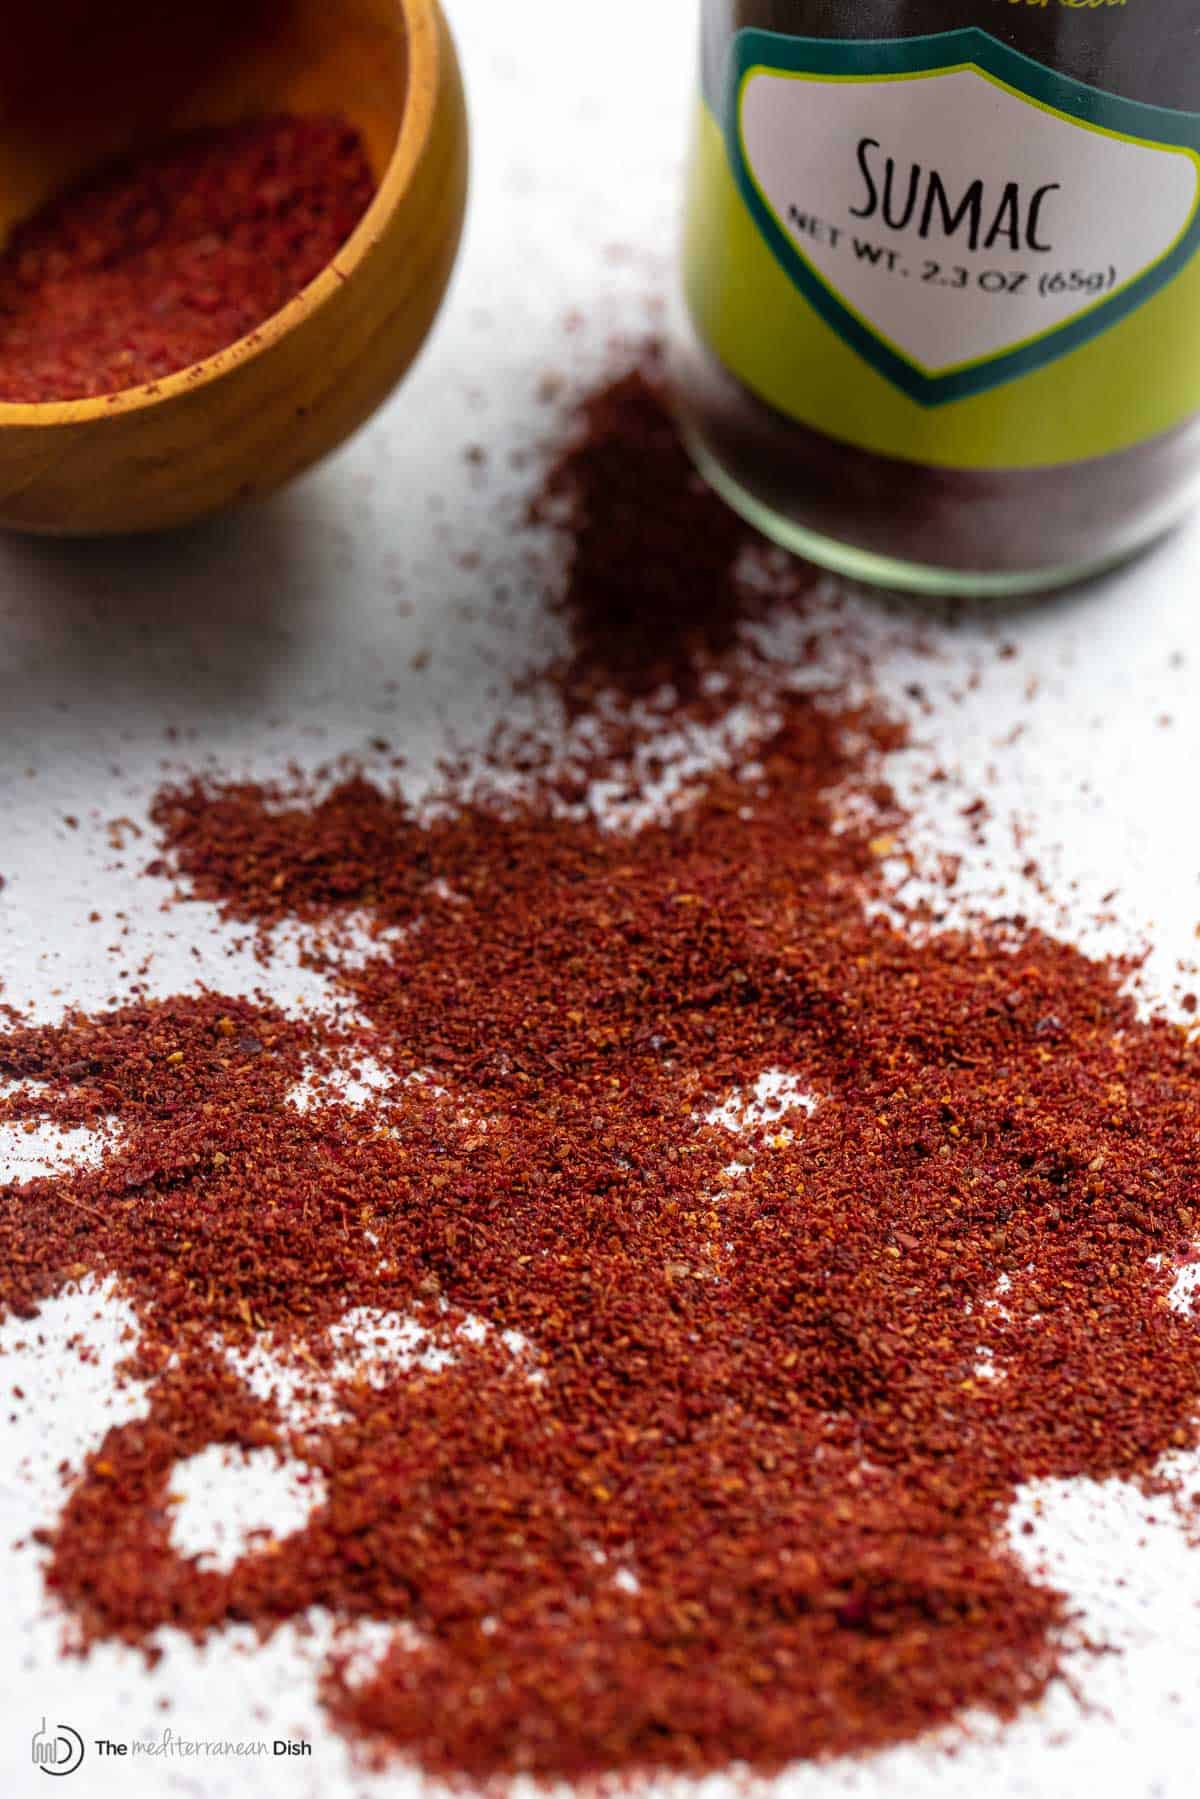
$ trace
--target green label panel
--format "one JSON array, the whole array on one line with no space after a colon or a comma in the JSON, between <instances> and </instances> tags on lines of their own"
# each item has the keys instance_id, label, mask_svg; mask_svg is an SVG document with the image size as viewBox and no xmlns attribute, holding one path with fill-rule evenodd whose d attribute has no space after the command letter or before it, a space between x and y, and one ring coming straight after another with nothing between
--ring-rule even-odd
<instances>
[{"instance_id":1,"label":"green label panel","mask_svg":"<svg viewBox=\"0 0 1200 1799\"><path fill-rule=\"evenodd\" d=\"M1129 102L1065 79L974 29L898 41L841 43L744 30L734 41L720 121L701 107L688 225L687 287L695 322L714 350L754 391L807 425L882 453L954 467L1028 467L1080 460L1142 442L1200 409L1200 118Z\"/></svg>"}]
</instances>

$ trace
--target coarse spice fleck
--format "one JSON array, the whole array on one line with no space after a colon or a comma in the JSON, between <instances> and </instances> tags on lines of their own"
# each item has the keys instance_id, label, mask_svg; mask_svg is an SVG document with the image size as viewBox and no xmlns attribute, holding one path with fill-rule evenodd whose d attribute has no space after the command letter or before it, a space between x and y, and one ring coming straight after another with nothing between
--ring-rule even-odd
<instances>
[{"instance_id":1,"label":"coarse spice fleck","mask_svg":"<svg viewBox=\"0 0 1200 1799\"><path fill-rule=\"evenodd\" d=\"M91 174L16 227L0 255L0 401L34 403L96 397L155 382L210 357L261 326L324 270L360 222L376 191L360 135L342 118L280 116L185 132Z\"/></svg>"},{"instance_id":2,"label":"coarse spice fleck","mask_svg":"<svg viewBox=\"0 0 1200 1799\"><path fill-rule=\"evenodd\" d=\"M529 756L498 798L463 779L422 812L360 772L330 791L191 780L158 796L159 875L263 928L298 921L347 1006L339 1024L211 994L8 1031L0 1043L4 1118L103 1122L113 1135L100 1164L0 1191L0 1297L22 1314L85 1274L115 1277L140 1320L132 1366L152 1381L148 1416L109 1430L45 1534L47 1581L87 1644L109 1638L169 1650L163 1625L204 1636L238 1620L268 1629L324 1606L340 1623L394 1622L392 1643L368 1672L336 1646L321 1677L329 1715L375 1755L401 1751L430 1773L472 1782L785 1766L791 1760L895 1744L981 1706L1006 1719L1045 1691L1073 1638L1065 1603L1011 1552L1006 1522L1020 1483L1065 1476L1152 1478L1164 1452L1195 1446L1200 1350L1194 1319L1166 1302L1179 1262L1192 1257L1200 1163L1200 1060L1192 1033L1139 1009L1124 989L1129 968L1013 922L937 928L890 893L885 864L914 846L886 773L906 734L856 683L799 689L752 648L755 608L738 571L748 545L677 454L651 371L594 395L551 479L571 558L564 599L577 647L561 681L569 709L602 695L625 721L570 776ZM704 605L689 643L662 632L657 666L674 669L673 725L712 721L711 684L683 670L727 671L726 706L765 700L753 751L710 766L636 828L618 828L590 803L608 773L630 776L637 715L612 697L636 689L651 605L685 630L697 581ZM318 1497L304 1527L216 1571L173 1547L169 1498L177 1464L211 1444L274 1448L311 1470ZM731 1133L712 1112L772 1070L793 1077L810 1102ZM371 1359L385 1319L411 1320L452 1356L447 1366ZM264 1346L300 1385L267 1399L239 1371ZM390 1078L358 1104L339 1098L332 1074L372 1062ZM617 582L630 635L585 603ZM378 927L368 955L344 953L351 911ZM638 464L657 470L645 515L630 484ZM363 1366L346 1373L347 1328Z\"/></svg>"}]
</instances>

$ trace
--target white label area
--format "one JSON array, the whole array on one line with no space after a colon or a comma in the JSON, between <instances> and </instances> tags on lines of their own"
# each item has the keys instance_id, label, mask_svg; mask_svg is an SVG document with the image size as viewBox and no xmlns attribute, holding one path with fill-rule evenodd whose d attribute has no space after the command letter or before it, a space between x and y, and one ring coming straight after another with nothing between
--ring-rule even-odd
<instances>
[{"instance_id":1,"label":"white label area","mask_svg":"<svg viewBox=\"0 0 1200 1799\"><path fill-rule=\"evenodd\" d=\"M745 159L761 196L799 255L858 319L923 373L936 375L988 360L1062 327L1143 275L1173 249L1193 218L1200 195L1200 164L1190 151L1138 142L1086 126L1018 94L971 65L940 73L875 79L801 77L752 69L742 89L740 120Z\"/></svg>"}]
</instances>

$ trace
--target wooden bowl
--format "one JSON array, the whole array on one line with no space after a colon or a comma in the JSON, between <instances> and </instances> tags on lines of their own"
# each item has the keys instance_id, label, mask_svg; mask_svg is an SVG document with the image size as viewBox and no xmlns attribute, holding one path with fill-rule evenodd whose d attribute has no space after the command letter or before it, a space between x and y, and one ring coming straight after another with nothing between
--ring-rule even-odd
<instances>
[{"instance_id":1,"label":"wooden bowl","mask_svg":"<svg viewBox=\"0 0 1200 1799\"><path fill-rule=\"evenodd\" d=\"M438 312L457 252L466 198L467 123L458 63L436 0L156 0L42 0L6 38L0 57L0 237L62 186L115 155L152 144L170 130L280 113L340 113L359 128L380 183L375 200L333 264L284 309L247 338L169 378L103 398L32 405L0 403L0 527L63 535L128 533L173 527L276 489L335 448L381 404L414 360Z\"/></svg>"}]
</instances>

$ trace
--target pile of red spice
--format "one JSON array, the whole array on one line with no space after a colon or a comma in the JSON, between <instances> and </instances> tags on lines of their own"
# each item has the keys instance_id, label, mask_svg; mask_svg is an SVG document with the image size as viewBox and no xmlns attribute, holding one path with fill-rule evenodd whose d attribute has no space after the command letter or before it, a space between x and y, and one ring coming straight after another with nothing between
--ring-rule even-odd
<instances>
[{"instance_id":1,"label":"pile of red spice","mask_svg":"<svg viewBox=\"0 0 1200 1799\"><path fill-rule=\"evenodd\" d=\"M662 371L656 346L650 346L636 366L586 395L579 404L576 433L548 469L533 512L537 521L565 520L572 546L567 602L572 632L572 656L559 678L569 704L582 708L615 688L626 699L650 699L669 687L673 707L694 709L707 675L734 653L755 611L753 590L735 577L747 529L735 513L717 503L692 464L661 398Z\"/></svg>"},{"instance_id":2,"label":"pile of red spice","mask_svg":"<svg viewBox=\"0 0 1200 1799\"><path fill-rule=\"evenodd\" d=\"M281 116L185 133L104 169L56 197L14 230L0 258L0 401L34 403L100 396L156 381L211 356L261 326L322 272L356 228L374 195L374 179L356 130L339 118Z\"/></svg>"},{"instance_id":3,"label":"pile of red spice","mask_svg":"<svg viewBox=\"0 0 1200 1799\"><path fill-rule=\"evenodd\" d=\"M603 695L619 730L595 729L568 779L552 756L499 767L501 798L460 779L426 812L360 773L327 792L197 780L162 793L154 811L166 861L186 890L264 928L299 920L345 1007L341 1025L211 993L8 1032L0 1042L6 1117L100 1124L114 1133L100 1165L0 1191L0 1297L23 1314L85 1275L114 1276L140 1321L135 1367L152 1381L149 1416L110 1430L45 1534L47 1581L87 1644L111 1638L171 1652L166 1626L204 1637L237 1620L269 1629L313 1609L397 1626L371 1670L335 1651L321 1677L330 1716L378 1754L400 1751L431 1773L479 1781L781 1766L908 1739L980 1705L1007 1719L1046 1690L1071 1638L1065 1604L1011 1553L1006 1523L1020 1483L1047 1477L1151 1477L1165 1451L1197 1445L1200 1337L1166 1296L1193 1244L1200 1163L1200 1058L1193 1033L1138 1010L1123 988L1128 970L1014 923L936 931L900 911L883 872L911 834L886 781L904 730L837 684L798 694L743 627L766 603L742 586L744 534L692 481L650 379L638 373L591 400L551 482L574 541L565 601L577 635L565 693ZM681 628L654 651L678 698L658 700L675 732L712 715L712 676L724 668L728 708L760 696L759 741L626 830L590 803L607 778L653 761L661 727L620 706L621 685L641 686L601 596L617 578L636 644L652 603ZM319 1494L305 1526L219 1570L183 1555L172 1541L170 1495L178 1464L212 1444L276 1450L311 1468ZM714 1114L772 1070L792 1078L808 1102L735 1134ZM376 1341L386 1320L413 1320L453 1357L445 1368L380 1363ZM248 1386L240 1358L264 1348L334 1415ZM358 1104L342 1101L329 1076L369 1061L390 1077ZM350 911L380 927L367 959L342 948ZM700 578L705 604L694 630L686 601ZM346 1374L347 1332L363 1371Z\"/></svg>"}]
</instances>

